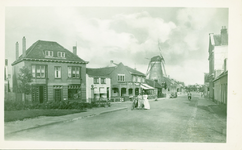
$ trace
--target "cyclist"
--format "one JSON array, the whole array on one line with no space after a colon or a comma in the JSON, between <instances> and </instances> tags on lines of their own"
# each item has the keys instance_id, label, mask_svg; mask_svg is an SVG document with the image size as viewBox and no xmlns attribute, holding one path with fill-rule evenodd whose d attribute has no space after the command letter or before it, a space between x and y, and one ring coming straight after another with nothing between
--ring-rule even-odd
<instances>
[{"instance_id":1,"label":"cyclist","mask_svg":"<svg viewBox=\"0 0 242 150\"><path fill-rule=\"evenodd\" d=\"M192 94L189 92L188 93L188 99L190 102Z\"/></svg>"}]
</instances>

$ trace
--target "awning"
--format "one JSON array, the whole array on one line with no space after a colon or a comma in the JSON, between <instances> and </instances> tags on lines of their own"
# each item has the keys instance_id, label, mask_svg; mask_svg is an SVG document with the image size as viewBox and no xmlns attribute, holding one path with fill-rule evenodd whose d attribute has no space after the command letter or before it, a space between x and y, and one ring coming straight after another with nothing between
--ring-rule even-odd
<instances>
[{"instance_id":1,"label":"awning","mask_svg":"<svg viewBox=\"0 0 242 150\"><path fill-rule=\"evenodd\" d=\"M146 84L142 84L141 87L141 88L146 90L150 89L154 89L154 88Z\"/></svg>"}]
</instances>

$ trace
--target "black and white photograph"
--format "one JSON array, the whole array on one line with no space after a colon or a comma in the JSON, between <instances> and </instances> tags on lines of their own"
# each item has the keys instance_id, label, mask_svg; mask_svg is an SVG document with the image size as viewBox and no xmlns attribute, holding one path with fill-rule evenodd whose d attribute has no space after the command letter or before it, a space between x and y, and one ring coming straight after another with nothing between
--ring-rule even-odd
<instances>
[{"instance_id":1,"label":"black and white photograph","mask_svg":"<svg viewBox=\"0 0 242 150\"><path fill-rule=\"evenodd\" d=\"M81 149L84 145L77 143L85 143L84 148L100 148L104 145L108 145L113 148L123 149L128 142L131 149L161 149L156 144L163 146L168 143L181 144L183 149L185 144L192 148L193 144L198 144L197 149L201 149L205 146L211 145L210 150L216 147L240 149L241 147L238 142L240 135L235 134L241 132L239 126L241 114L241 88L237 86L242 80L235 78L241 74L240 61L241 34L237 38L233 35L241 33L241 12L239 7L228 5L207 5L203 4L199 6L191 5L162 5L162 1L154 1L145 6L144 1L140 4L126 5L96 4L78 5L66 3L54 5L22 4L20 2L10 3L5 2L4 10L3 43L4 54L2 59L4 67L3 76L4 80L2 108L3 112L3 141L6 147L19 148L17 144L13 145L5 143L23 142L22 146L26 148L53 148L38 143L59 143L69 144L73 142L77 145L76 149ZM95 147L90 143L100 143L100 147ZM37 143L38 147L28 145L27 143ZM234 0L235 4L241 4L240 0ZM179 149L178 145L173 149Z\"/></svg>"}]
</instances>

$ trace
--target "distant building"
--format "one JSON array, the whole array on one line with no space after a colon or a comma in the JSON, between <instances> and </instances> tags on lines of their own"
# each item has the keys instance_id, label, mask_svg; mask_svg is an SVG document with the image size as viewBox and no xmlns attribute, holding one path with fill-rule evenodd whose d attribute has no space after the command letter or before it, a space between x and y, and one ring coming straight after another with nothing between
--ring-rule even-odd
<instances>
[{"instance_id":1,"label":"distant building","mask_svg":"<svg viewBox=\"0 0 242 150\"><path fill-rule=\"evenodd\" d=\"M5 92L10 92L10 88L9 84L10 74L8 74L8 59L5 59L4 73L4 86Z\"/></svg>"},{"instance_id":2,"label":"distant building","mask_svg":"<svg viewBox=\"0 0 242 150\"><path fill-rule=\"evenodd\" d=\"M76 53L77 49L76 47L73 47L73 53L66 49L56 42L48 41L43 41L39 40L33 44L26 50L26 40L23 36L23 54L19 57L19 46L17 41L16 46L16 60L12 63L13 69L13 88L14 92L18 92L18 77L19 69L25 66L29 68L32 73L32 77L31 88L32 88L31 93L28 98L29 100L42 103L48 101L52 101L71 100L86 101L86 66L87 62L78 57Z\"/></svg>"},{"instance_id":3,"label":"distant building","mask_svg":"<svg viewBox=\"0 0 242 150\"><path fill-rule=\"evenodd\" d=\"M203 94L204 92L204 97L208 97L209 95L209 74L208 73L204 73L204 90Z\"/></svg>"},{"instance_id":4,"label":"distant building","mask_svg":"<svg viewBox=\"0 0 242 150\"><path fill-rule=\"evenodd\" d=\"M224 62L225 64L227 59L228 53L228 35L227 28L224 26L223 26L219 35L216 35L212 33L209 34L209 51L208 49L209 55L209 59L208 57L209 63L209 98L213 100L214 100L215 91L214 80L218 78L223 72L225 67ZM216 91L218 91L217 89ZM217 93L216 94L217 96Z\"/></svg>"}]
</instances>

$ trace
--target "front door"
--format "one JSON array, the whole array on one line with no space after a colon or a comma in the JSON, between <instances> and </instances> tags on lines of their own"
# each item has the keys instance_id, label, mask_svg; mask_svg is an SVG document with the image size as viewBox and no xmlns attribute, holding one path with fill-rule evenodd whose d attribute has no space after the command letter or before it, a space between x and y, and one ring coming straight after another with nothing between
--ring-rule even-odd
<instances>
[{"instance_id":1,"label":"front door","mask_svg":"<svg viewBox=\"0 0 242 150\"><path fill-rule=\"evenodd\" d=\"M43 103L44 98L43 93L44 93L43 90L43 86L39 86L39 102L42 103Z\"/></svg>"},{"instance_id":2,"label":"front door","mask_svg":"<svg viewBox=\"0 0 242 150\"><path fill-rule=\"evenodd\" d=\"M61 101L61 89L55 89L55 101L57 102Z\"/></svg>"},{"instance_id":3,"label":"front door","mask_svg":"<svg viewBox=\"0 0 242 150\"><path fill-rule=\"evenodd\" d=\"M107 99L109 99L109 87L107 87Z\"/></svg>"}]
</instances>

